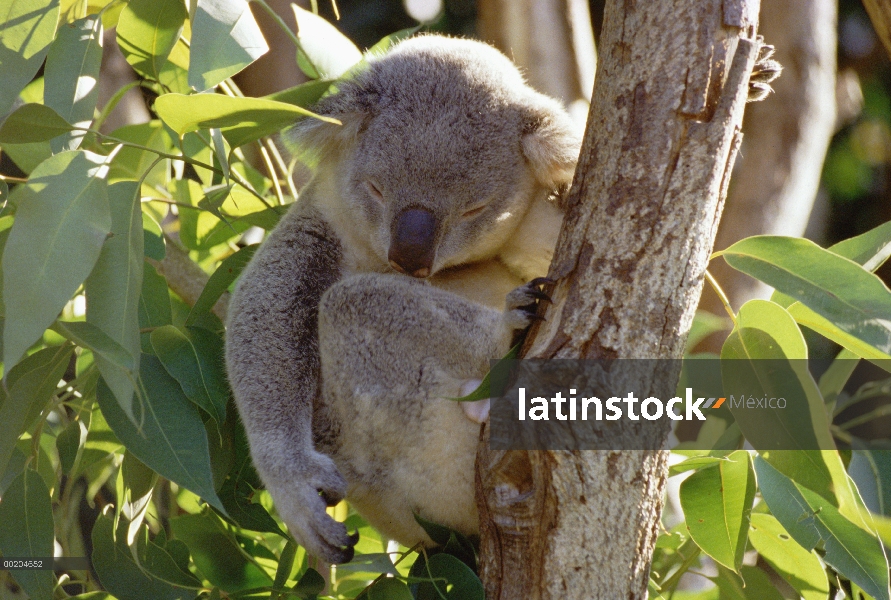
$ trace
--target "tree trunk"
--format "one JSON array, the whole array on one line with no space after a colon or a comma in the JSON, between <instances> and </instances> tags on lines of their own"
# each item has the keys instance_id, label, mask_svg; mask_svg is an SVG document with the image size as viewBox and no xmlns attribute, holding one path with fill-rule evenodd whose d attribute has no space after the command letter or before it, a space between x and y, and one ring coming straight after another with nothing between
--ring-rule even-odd
<instances>
[{"instance_id":1,"label":"tree trunk","mask_svg":"<svg viewBox=\"0 0 891 600\"><path fill-rule=\"evenodd\" d=\"M836 34L837 0L763 0L760 21L760 31L766 42L776 47L776 58L784 67L782 75L773 85L775 93L763 101L749 106L749 116L744 132L746 137L728 197L715 248L723 249L746 237L761 234L803 236L816 196L824 160L836 123ZM713 263L710 269L735 307L755 297L765 297L770 293L767 286L731 268L722 260ZM723 308L716 294L709 290L703 296L703 308L715 314L723 314Z\"/></svg>"},{"instance_id":2,"label":"tree trunk","mask_svg":"<svg viewBox=\"0 0 891 600\"><path fill-rule=\"evenodd\" d=\"M568 197L568 210L550 274L557 281L545 324L530 334L526 356L540 358L679 358L695 311L737 148L749 76L758 50L754 38L758 0L708 0L697 3L651 0L645 3L611 0L606 7L597 81L577 173ZM650 562L657 533L666 476L666 453L646 451L490 451L484 430L477 461L477 490L481 516L481 573L489 599L646 599Z\"/></svg>"}]
</instances>

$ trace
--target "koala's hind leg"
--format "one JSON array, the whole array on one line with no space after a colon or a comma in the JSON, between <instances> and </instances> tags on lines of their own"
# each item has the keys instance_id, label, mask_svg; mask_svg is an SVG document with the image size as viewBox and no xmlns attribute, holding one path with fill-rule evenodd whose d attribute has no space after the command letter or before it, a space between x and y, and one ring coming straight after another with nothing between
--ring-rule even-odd
<instances>
[{"instance_id":1,"label":"koala's hind leg","mask_svg":"<svg viewBox=\"0 0 891 600\"><path fill-rule=\"evenodd\" d=\"M468 534L478 533L478 517L474 500L474 464L479 428L450 397L460 397L462 385L487 373L490 361L506 354L517 325L515 315L486 307L404 276L367 274L350 277L335 284L321 299L319 319L324 408L338 425L339 432L328 451L348 482L347 498L381 532L407 545L429 540L413 519L413 513Z\"/></svg>"}]
</instances>

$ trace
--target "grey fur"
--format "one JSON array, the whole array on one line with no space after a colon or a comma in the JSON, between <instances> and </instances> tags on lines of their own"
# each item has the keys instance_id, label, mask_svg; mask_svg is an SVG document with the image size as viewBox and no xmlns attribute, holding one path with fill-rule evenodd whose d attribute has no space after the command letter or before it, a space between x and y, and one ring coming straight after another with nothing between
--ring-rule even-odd
<instances>
[{"instance_id":1,"label":"grey fur","mask_svg":"<svg viewBox=\"0 0 891 600\"><path fill-rule=\"evenodd\" d=\"M326 515L325 506L345 497L381 532L408 545L430 541L413 519L413 512L471 535L479 529L473 490L473 462L479 429L449 397L459 396L462 385L485 374L489 360L505 354L516 331L529 325L529 315L518 306L531 296L510 291L547 271L563 213L551 200L552 190L569 183L580 142L568 117L556 101L532 91L506 57L484 43L424 35L404 42L316 106L318 112L342 120L342 127L308 119L294 127L294 142L317 165L311 182L247 267L232 297L227 328L227 361L229 376L257 468L290 532L312 553L334 563L350 559L353 543L343 526ZM396 215L408 208L430 211L435 249L431 276L422 280L395 273L387 261Z\"/></svg>"}]
</instances>

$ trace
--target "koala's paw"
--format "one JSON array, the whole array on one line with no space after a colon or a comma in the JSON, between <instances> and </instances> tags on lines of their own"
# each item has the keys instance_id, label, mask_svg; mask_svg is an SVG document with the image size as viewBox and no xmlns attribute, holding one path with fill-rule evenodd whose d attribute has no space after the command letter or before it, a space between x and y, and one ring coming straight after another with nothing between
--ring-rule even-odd
<instances>
[{"instance_id":1,"label":"koala's paw","mask_svg":"<svg viewBox=\"0 0 891 600\"><path fill-rule=\"evenodd\" d=\"M748 97L746 102L754 102L762 100L768 96L773 90L770 84L780 76L783 68L781 64L773 58L774 50L773 45L765 44L762 37L758 35L759 50L759 54L752 72L750 76Z\"/></svg>"},{"instance_id":2,"label":"koala's paw","mask_svg":"<svg viewBox=\"0 0 891 600\"><path fill-rule=\"evenodd\" d=\"M538 288L544 285L553 285L554 281L547 278L536 278L528 283L513 290L506 296L505 323L510 331L522 333L536 320L544 320L543 316L537 315L539 302L551 302L550 296Z\"/></svg>"},{"instance_id":3,"label":"koala's paw","mask_svg":"<svg viewBox=\"0 0 891 600\"><path fill-rule=\"evenodd\" d=\"M345 496L347 484L330 458L320 453L313 453L291 481L281 482L274 490L270 488L279 514L298 543L306 548L308 552L330 563L346 563L353 559L354 547L358 540L358 533L348 534L345 525L331 518L326 511L327 507L336 505Z\"/></svg>"}]
</instances>

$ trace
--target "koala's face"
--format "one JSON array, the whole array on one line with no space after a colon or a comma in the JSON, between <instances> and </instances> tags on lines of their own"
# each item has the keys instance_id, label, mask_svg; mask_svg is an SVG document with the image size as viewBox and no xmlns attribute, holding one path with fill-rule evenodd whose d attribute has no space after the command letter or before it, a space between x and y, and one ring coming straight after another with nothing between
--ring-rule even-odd
<instances>
[{"instance_id":1,"label":"koala's face","mask_svg":"<svg viewBox=\"0 0 891 600\"><path fill-rule=\"evenodd\" d=\"M388 55L372 63L368 71L319 104L319 111L345 123L340 128L315 121L297 126L297 141L318 148L323 165L328 152L340 154L340 199L374 254L395 270L417 277L427 277L442 269L494 256L523 218L531 200L568 181L577 155L578 139L571 122L558 103L531 90L507 58L483 43L427 35L404 42Z\"/></svg>"},{"instance_id":2,"label":"koala's face","mask_svg":"<svg viewBox=\"0 0 891 600\"><path fill-rule=\"evenodd\" d=\"M345 198L357 219L364 220L373 251L395 270L418 277L426 277L444 268L471 262L492 254L507 240L524 214L533 195L542 191L532 174L520 146L521 122L510 111L494 109L485 114L443 109L410 118L400 111L385 111L375 116L359 136L352 157Z\"/></svg>"}]
</instances>

